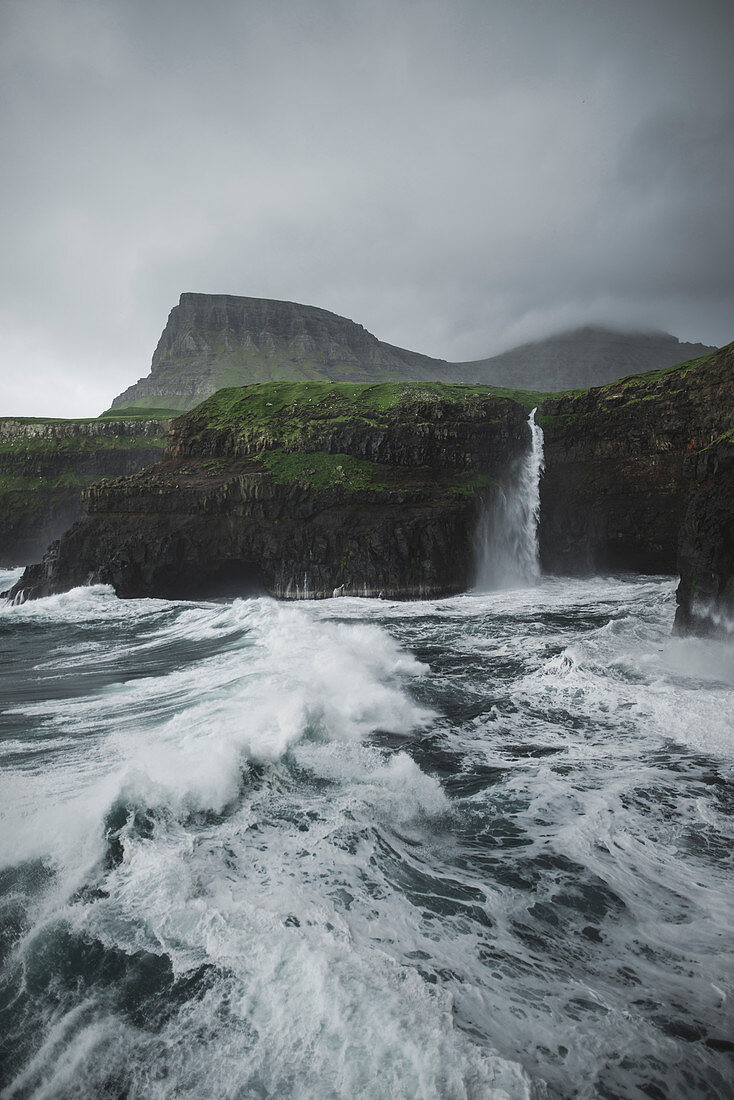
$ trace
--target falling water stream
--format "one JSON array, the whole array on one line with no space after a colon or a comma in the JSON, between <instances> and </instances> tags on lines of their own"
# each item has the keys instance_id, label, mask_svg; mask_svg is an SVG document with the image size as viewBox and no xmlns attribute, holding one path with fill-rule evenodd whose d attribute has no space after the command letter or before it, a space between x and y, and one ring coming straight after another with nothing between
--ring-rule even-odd
<instances>
[{"instance_id":1,"label":"falling water stream","mask_svg":"<svg viewBox=\"0 0 734 1100\"><path fill-rule=\"evenodd\" d=\"M534 417L537 411L534 407L528 418L531 440L530 448L504 481L494 486L482 506L476 539L477 545L477 569L476 588L480 591L523 587L537 583L540 577L538 542L538 526L540 507L540 480L544 467L543 432Z\"/></svg>"}]
</instances>

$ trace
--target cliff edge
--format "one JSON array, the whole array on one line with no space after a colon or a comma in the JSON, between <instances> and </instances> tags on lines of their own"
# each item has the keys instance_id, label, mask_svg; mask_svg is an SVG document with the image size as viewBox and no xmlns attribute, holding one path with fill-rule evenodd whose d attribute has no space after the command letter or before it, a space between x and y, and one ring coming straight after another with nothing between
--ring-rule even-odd
<instances>
[{"instance_id":1,"label":"cliff edge","mask_svg":"<svg viewBox=\"0 0 734 1100\"><path fill-rule=\"evenodd\" d=\"M550 572L575 573L624 570L679 574L677 627L682 630L704 629L734 616L734 343L713 353L670 369L632 376L600 388L552 397L541 403L538 416L546 438L546 471L541 487L540 551L544 568Z\"/></svg>"},{"instance_id":2,"label":"cliff edge","mask_svg":"<svg viewBox=\"0 0 734 1100\"><path fill-rule=\"evenodd\" d=\"M141 474L92 486L83 495L87 516L64 534L39 565L28 569L14 591L15 596L35 597L90 583L111 583L120 596L202 597L266 592L281 598L318 597L346 594L416 599L464 591L472 581L477 510L482 494L520 457L530 442L525 407L477 387L403 383L385 384L270 383L220 391L173 424L164 460Z\"/></svg>"}]
</instances>

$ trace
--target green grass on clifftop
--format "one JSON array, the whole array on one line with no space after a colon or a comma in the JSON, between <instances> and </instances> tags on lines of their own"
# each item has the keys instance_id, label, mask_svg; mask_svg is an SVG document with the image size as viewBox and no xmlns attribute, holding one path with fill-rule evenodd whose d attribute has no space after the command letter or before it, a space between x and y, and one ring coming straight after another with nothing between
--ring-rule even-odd
<instances>
[{"instance_id":1,"label":"green grass on clifftop","mask_svg":"<svg viewBox=\"0 0 734 1100\"><path fill-rule=\"evenodd\" d=\"M182 409L169 407L161 408L153 406L148 407L135 405L121 408L111 408L102 413L98 419L111 420L148 420L171 419L182 415Z\"/></svg>"},{"instance_id":2,"label":"green grass on clifftop","mask_svg":"<svg viewBox=\"0 0 734 1100\"><path fill-rule=\"evenodd\" d=\"M513 400L530 410L544 395L530 392L501 389L482 386L438 383L383 383L273 382L220 390L186 415L186 423L194 430L207 428L220 429L266 427L277 424L282 428L287 422L293 427L317 420L344 421L359 420L377 424L387 415L411 414L420 422L430 408L449 401L459 406L482 399L503 398Z\"/></svg>"}]
</instances>

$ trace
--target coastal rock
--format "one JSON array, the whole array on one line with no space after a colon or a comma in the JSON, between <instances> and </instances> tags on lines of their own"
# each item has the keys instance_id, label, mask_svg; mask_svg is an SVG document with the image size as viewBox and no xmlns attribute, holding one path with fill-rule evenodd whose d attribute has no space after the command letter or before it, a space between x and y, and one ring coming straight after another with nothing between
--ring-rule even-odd
<instances>
[{"instance_id":1,"label":"coastal rock","mask_svg":"<svg viewBox=\"0 0 734 1100\"><path fill-rule=\"evenodd\" d=\"M712 354L669 370L636 375L597 389L545 400L537 415L546 435L546 473L541 485L540 551L544 568L549 572L574 573L625 570L653 573L676 572L678 539L689 497L698 489L698 466L690 460L734 425L734 344Z\"/></svg>"},{"instance_id":2,"label":"coastal rock","mask_svg":"<svg viewBox=\"0 0 734 1100\"><path fill-rule=\"evenodd\" d=\"M727 436L690 459L689 477L695 486L689 499L679 537L679 563L680 581L677 592L676 630L682 632L734 634L734 433L730 432Z\"/></svg>"},{"instance_id":3,"label":"coastal rock","mask_svg":"<svg viewBox=\"0 0 734 1100\"><path fill-rule=\"evenodd\" d=\"M77 421L0 418L0 566L14 566L38 558L52 540L57 538L82 515L82 489L102 478L132 474L162 458L170 419L115 418Z\"/></svg>"},{"instance_id":4,"label":"coastal rock","mask_svg":"<svg viewBox=\"0 0 734 1100\"><path fill-rule=\"evenodd\" d=\"M27 570L13 594L34 597L89 583L109 583L122 596L194 597L265 592L283 598L365 595L405 598L437 596L465 590L472 581L477 510L482 494L520 457L530 441L526 410L521 405L471 387L405 384L374 386L281 383L221 391L174 424L164 461L139 475L93 486L84 495L87 517L72 527L39 565Z\"/></svg>"}]
</instances>

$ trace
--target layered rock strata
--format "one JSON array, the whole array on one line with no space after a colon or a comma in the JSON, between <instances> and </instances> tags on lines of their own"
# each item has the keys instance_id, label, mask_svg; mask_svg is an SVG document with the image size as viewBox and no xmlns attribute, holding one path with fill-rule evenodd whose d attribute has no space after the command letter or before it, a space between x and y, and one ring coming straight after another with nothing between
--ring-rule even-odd
<instances>
[{"instance_id":1,"label":"layered rock strata","mask_svg":"<svg viewBox=\"0 0 734 1100\"><path fill-rule=\"evenodd\" d=\"M734 424L734 344L713 354L669 370L633 376L604 387L545 400L537 417L544 430L546 443L546 473L541 485L541 557L544 568L550 572L573 573L625 570L666 573L676 572L679 534L689 498L695 490L704 468L694 460Z\"/></svg>"},{"instance_id":2,"label":"layered rock strata","mask_svg":"<svg viewBox=\"0 0 734 1100\"><path fill-rule=\"evenodd\" d=\"M404 597L433 596L463 590L471 584L477 511L495 481L505 478L529 443L527 405L505 399L484 388L430 384L358 385L277 383L222 391L174 423L164 461L135 476L89 487L84 498L88 517L66 533L40 566L29 568L14 594L41 595L86 583L111 583L121 595L200 596L265 591L281 597L328 596L336 592ZM541 483L540 550L546 572L575 573L624 570L673 573L680 562L677 625L683 631L730 623L734 598L734 344L711 355L672 369L630 377L598 389L552 397L541 404L537 416L545 434L546 473Z\"/></svg>"},{"instance_id":3,"label":"layered rock strata","mask_svg":"<svg viewBox=\"0 0 734 1100\"><path fill-rule=\"evenodd\" d=\"M729 431L724 437L690 458L688 473L694 487L689 497L679 537L678 562L680 581L677 592L676 630L683 632L734 634L734 432Z\"/></svg>"},{"instance_id":4,"label":"layered rock strata","mask_svg":"<svg viewBox=\"0 0 734 1100\"><path fill-rule=\"evenodd\" d=\"M472 579L477 508L483 492L518 459L530 442L524 407L476 388L433 385L338 385L281 383L221 391L174 424L164 461L135 476L97 485L85 491L86 518L66 532L40 565L27 570L14 594L36 597L88 583L110 583L121 596L193 597L267 592L282 598L331 596L335 593L406 598L447 594L467 589Z\"/></svg>"},{"instance_id":5,"label":"layered rock strata","mask_svg":"<svg viewBox=\"0 0 734 1100\"><path fill-rule=\"evenodd\" d=\"M220 389L258 382L285 380L327 380L341 382L363 382L447 379L446 362L386 344L355 322L320 308L288 302L227 295L184 293L170 314L152 358L151 373L114 399L112 408L166 404L186 411Z\"/></svg>"},{"instance_id":6,"label":"layered rock strata","mask_svg":"<svg viewBox=\"0 0 734 1100\"><path fill-rule=\"evenodd\" d=\"M82 513L82 489L103 477L131 474L159 460L163 455L169 420L114 419L86 421L50 421L7 418L0 420L0 565L13 566L38 559L52 540L58 538Z\"/></svg>"}]
</instances>

